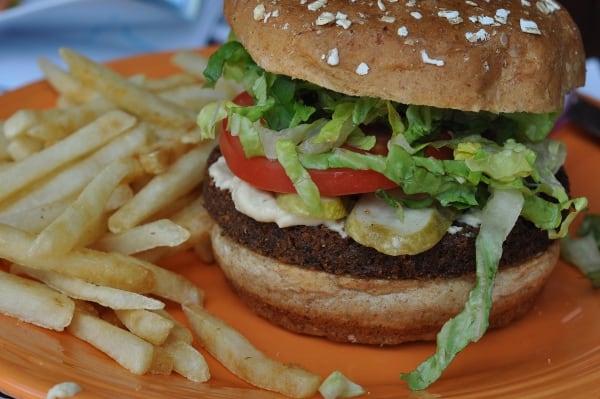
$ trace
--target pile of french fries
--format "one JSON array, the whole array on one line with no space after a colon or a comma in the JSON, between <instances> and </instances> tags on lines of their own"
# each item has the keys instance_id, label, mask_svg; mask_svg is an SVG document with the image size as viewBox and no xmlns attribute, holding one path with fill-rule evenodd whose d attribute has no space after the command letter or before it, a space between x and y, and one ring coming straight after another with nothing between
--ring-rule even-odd
<instances>
[{"instance_id":1,"label":"pile of french fries","mask_svg":"<svg viewBox=\"0 0 600 399\"><path fill-rule=\"evenodd\" d=\"M212 355L234 374L256 386L294 397L310 397L316 393L322 381L320 376L297 366L282 364L267 357L236 331L203 308L204 291L183 276L157 265L159 259L183 251L194 251L205 262L213 262L209 238L210 220L203 206L200 187L207 158L216 143L201 140L195 121L198 111L208 102L233 98L238 89L223 83L213 89L203 88L202 72L207 59L198 53L181 51L170 58L181 72L159 79L148 78L143 75L124 76L71 50L61 49L60 54L68 68L63 68L46 60L40 60L41 70L57 94L56 107L42 110L21 109L0 124L0 259L0 312L41 327L69 333L94 346L134 374L180 374L191 381L204 382L211 378L202 350ZM188 323L177 321L166 310L166 302L182 307ZM194 335L201 348L193 347Z\"/></svg>"}]
</instances>

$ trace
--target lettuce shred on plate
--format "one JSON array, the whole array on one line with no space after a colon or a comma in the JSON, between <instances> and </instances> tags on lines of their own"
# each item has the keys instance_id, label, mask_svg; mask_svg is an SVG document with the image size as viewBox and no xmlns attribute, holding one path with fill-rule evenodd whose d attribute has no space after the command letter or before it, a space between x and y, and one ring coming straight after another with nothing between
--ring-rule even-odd
<instances>
[{"instance_id":1,"label":"lettuce shred on plate","mask_svg":"<svg viewBox=\"0 0 600 399\"><path fill-rule=\"evenodd\" d=\"M307 206L315 210L319 205L319 192L307 173L307 169L347 168L375 170L398 184L407 195L418 194L421 203L407 202L405 206L420 206L433 203L462 212L478 210L482 222L476 244L476 282L461 313L446 323L438 335L436 353L412 372L402 376L412 389L423 389L435 381L458 352L471 342L477 341L487 329L491 303L491 294L504 240L520 216L546 231L551 239L565 237L572 219L588 205L585 198L571 199L555 175L564 162L566 151L563 143L546 138L559 114L470 112L426 106L401 104L382 99L350 96L322 88L309 82L271 73L258 66L239 42L232 39L219 48L210 59L205 74L208 84L214 84L222 77L238 82L254 98L254 106L240 107L231 102L214 103L204 108L198 115L198 123L205 137L215 137L217 124L227 117L229 131L240 138L246 157L261 156L280 161ZM352 151L348 147L370 150L376 141L361 129L371 124L385 125L392 134L386 155ZM438 159L424 155L426 147L447 147L452 149L453 159Z\"/></svg>"}]
</instances>

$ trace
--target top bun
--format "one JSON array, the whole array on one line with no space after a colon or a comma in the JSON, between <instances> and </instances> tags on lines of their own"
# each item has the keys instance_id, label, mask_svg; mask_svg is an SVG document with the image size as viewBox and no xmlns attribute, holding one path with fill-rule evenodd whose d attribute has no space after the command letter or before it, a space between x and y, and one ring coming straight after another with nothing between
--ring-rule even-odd
<instances>
[{"instance_id":1,"label":"top bun","mask_svg":"<svg viewBox=\"0 0 600 399\"><path fill-rule=\"evenodd\" d=\"M377 97L407 104L415 104L474 111L546 113L562 109L565 94L584 83L585 57L580 33L567 11L553 0L256 0L225 0L224 13L233 31L258 65L268 71L312 82L326 88L350 95Z\"/></svg>"}]
</instances>

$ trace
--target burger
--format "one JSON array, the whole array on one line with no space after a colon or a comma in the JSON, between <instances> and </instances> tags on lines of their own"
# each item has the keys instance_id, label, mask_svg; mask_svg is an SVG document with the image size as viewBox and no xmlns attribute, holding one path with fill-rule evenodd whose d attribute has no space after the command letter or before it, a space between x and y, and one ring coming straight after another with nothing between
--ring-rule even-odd
<instances>
[{"instance_id":1,"label":"burger","mask_svg":"<svg viewBox=\"0 0 600 399\"><path fill-rule=\"evenodd\" d=\"M411 341L437 339L438 351L405 377L411 388L421 389L432 383L460 350L480 338L489 327L502 327L528 312L556 264L559 253L557 239L565 235L573 217L586 206L586 199L569 197L564 144L548 138L567 93L584 82L584 55L580 34L568 13L555 1L474 0L316 0L300 1L224 0L224 14L232 30L231 36L211 57L204 73L210 85L226 78L240 85L240 94L235 100L210 104L201 111L197 120L205 137L218 137L219 146L211 156L203 193L205 205L214 222L212 241L215 256L231 286L256 314L291 331L348 343L390 345Z\"/></svg>"}]
</instances>

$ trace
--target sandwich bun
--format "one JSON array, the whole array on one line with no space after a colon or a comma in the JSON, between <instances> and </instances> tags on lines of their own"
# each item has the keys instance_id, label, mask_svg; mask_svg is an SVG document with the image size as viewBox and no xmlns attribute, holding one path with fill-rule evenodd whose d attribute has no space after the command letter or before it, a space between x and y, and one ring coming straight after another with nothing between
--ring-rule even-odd
<instances>
[{"instance_id":1,"label":"sandwich bun","mask_svg":"<svg viewBox=\"0 0 600 399\"><path fill-rule=\"evenodd\" d=\"M255 313L272 322L294 332L325 337L334 341L383 345L391 345L420 340L432 340L446 321L460 312L473 285L474 275L452 278L395 280L371 278L367 279L312 270L284 263L272 258L261 255L228 238L216 224L211 233L214 254L227 279L240 297ZM493 304L490 317L490 327L501 327L520 317L530 310L558 260L559 244L554 242L546 251L517 265L501 269L497 274L493 294Z\"/></svg>"},{"instance_id":2,"label":"sandwich bun","mask_svg":"<svg viewBox=\"0 0 600 399\"><path fill-rule=\"evenodd\" d=\"M545 1L532 1L530 6L522 5L521 1L448 0L358 1L339 0L319 1L279 1L229 0L224 3L224 13L233 31L257 64L267 71L309 81L326 88L350 95L382 98L405 104L414 104L472 111L547 113L561 109L566 93L584 83L585 69L585 55L579 31L565 8L556 9Z\"/></svg>"}]
</instances>

